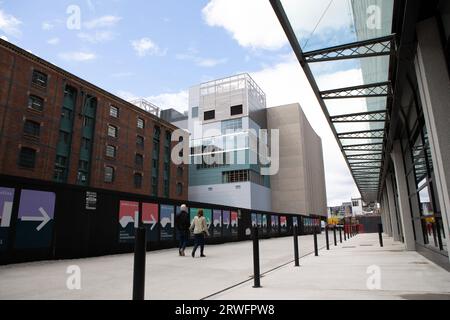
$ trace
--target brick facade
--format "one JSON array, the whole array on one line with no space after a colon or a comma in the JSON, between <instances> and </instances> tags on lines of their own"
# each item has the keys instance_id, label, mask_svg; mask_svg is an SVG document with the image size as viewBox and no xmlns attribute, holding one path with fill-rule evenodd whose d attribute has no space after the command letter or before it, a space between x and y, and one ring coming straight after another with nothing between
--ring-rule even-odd
<instances>
[{"instance_id":1,"label":"brick facade","mask_svg":"<svg viewBox=\"0 0 450 320\"><path fill-rule=\"evenodd\" d=\"M0 151L0 174L54 181L55 163L65 91L67 85L76 90L77 95L73 117L73 124L71 134L70 155L68 159L68 169L66 183L77 184L78 170L84 120L81 113L86 96L96 97L97 102L90 165L90 171L87 186L148 195L152 195L152 170L153 136L155 126L160 127L158 189L157 196L164 197L164 143L167 132L171 133L176 129L173 125L61 69L7 42L0 40ZM182 178L177 175L178 167L170 161L169 188L169 198L184 200L188 199L188 166L184 164ZM36 155L34 168L26 168L19 165L19 155L22 147L28 147L36 150ZM24 133L24 124L27 119L40 124L40 133L37 137ZM36 111L28 106L30 94L44 99L43 111ZM34 84L32 79L34 69L47 75L47 84L44 88ZM115 168L113 183L105 182L105 165ZM106 157L106 148L108 144L115 146L117 151L115 159ZM117 138L108 137L108 127L109 123L119 129ZM142 187L136 188L134 184L134 173L142 173ZM143 163L141 167L135 165L135 153L143 154ZM119 109L119 116L116 118L110 115L111 104ZM144 136L144 147L137 146L137 135ZM138 117L144 120L145 127L141 130L137 125ZM182 184L182 194L177 194L177 184Z\"/></svg>"}]
</instances>

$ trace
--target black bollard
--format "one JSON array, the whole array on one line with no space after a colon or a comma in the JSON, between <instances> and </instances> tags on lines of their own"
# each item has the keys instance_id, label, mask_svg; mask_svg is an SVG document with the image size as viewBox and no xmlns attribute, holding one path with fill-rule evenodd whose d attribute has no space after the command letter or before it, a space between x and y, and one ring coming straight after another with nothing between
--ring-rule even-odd
<instances>
[{"instance_id":1,"label":"black bollard","mask_svg":"<svg viewBox=\"0 0 450 320\"><path fill-rule=\"evenodd\" d=\"M253 288L259 288L261 287L260 282L260 271L259 250L259 244L258 231L258 227L254 225L253 230L253 254L254 274L254 284Z\"/></svg>"},{"instance_id":2,"label":"black bollard","mask_svg":"<svg viewBox=\"0 0 450 320\"><path fill-rule=\"evenodd\" d=\"M135 245L134 260L133 283L133 300L144 300L145 290L145 276L146 254L146 231L145 227L141 226L135 229Z\"/></svg>"},{"instance_id":3,"label":"black bollard","mask_svg":"<svg viewBox=\"0 0 450 320\"><path fill-rule=\"evenodd\" d=\"M315 227L313 236L314 238L314 248L315 256L318 256L318 249L317 234L317 230Z\"/></svg>"},{"instance_id":4,"label":"black bollard","mask_svg":"<svg viewBox=\"0 0 450 320\"><path fill-rule=\"evenodd\" d=\"M337 246L337 240L336 229L336 225L334 225L333 230L334 244L334 246Z\"/></svg>"},{"instance_id":5,"label":"black bollard","mask_svg":"<svg viewBox=\"0 0 450 320\"><path fill-rule=\"evenodd\" d=\"M294 245L294 253L295 265L296 267L300 266L299 263L299 254L298 239L298 235L297 226L293 226Z\"/></svg>"},{"instance_id":6,"label":"black bollard","mask_svg":"<svg viewBox=\"0 0 450 320\"><path fill-rule=\"evenodd\" d=\"M344 236L344 241L348 240L347 239L346 230L346 226L345 224L343 228Z\"/></svg>"},{"instance_id":7,"label":"black bollard","mask_svg":"<svg viewBox=\"0 0 450 320\"><path fill-rule=\"evenodd\" d=\"M436 227L436 229L438 240L439 249L442 251L443 249L443 245L441 233L439 221L437 220L435 221Z\"/></svg>"},{"instance_id":8,"label":"black bollard","mask_svg":"<svg viewBox=\"0 0 450 320\"><path fill-rule=\"evenodd\" d=\"M378 225L378 229L379 239L380 247L383 247L383 240L382 236L383 228L381 223L379 224Z\"/></svg>"},{"instance_id":9,"label":"black bollard","mask_svg":"<svg viewBox=\"0 0 450 320\"><path fill-rule=\"evenodd\" d=\"M325 226L326 243L326 250L330 250L329 245L329 240L328 229L328 225Z\"/></svg>"},{"instance_id":10,"label":"black bollard","mask_svg":"<svg viewBox=\"0 0 450 320\"><path fill-rule=\"evenodd\" d=\"M342 227L339 227L339 235L340 243L342 243Z\"/></svg>"}]
</instances>

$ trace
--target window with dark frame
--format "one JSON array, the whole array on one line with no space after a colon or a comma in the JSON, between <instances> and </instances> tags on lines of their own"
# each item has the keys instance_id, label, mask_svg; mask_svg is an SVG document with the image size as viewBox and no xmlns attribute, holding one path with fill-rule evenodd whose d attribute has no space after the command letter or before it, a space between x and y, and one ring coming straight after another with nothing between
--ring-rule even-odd
<instances>
[{"instance_id":1,"label":"window with dark frame","mask_svg":"<svg viewBox=\"0 0 450 320\"><path fill-rule=\"evenodd\" d=\"M178 166L180 167L177 167L177 176L178 178L182 178L184 173L184 170L182 166Z\"/></svg>"},{"instance_id":2,"label":"window with dark frame","mask_svg":"<svg viewBox=\"0 0 450 320\"><path fill-rule=\"evenodd\" d=\"M88 161L83 160L79 160L79 170L86 171L88 171Z\"/></svg>"},{"instance_id":3,"label":"window with dark frame","mask_svg":"<svg viewBox=\"0 0 450 320\"><path fill-rule=\"evenodd\" d=\"M139 167L142 167L143 165L143 155L138 153L136 153L135 158L135 165Z\"/></svg>"},{"instance_id":4,"label":"window with dark frame","mask_svg":"<svg viewBox=\"0 0 450 320\"><path fill-rule=\"evenodd\" d=\"M61 130L60 132L59 130L59 138L58 143L62 143L67 144L69 143L70 135L69 133Z\"/></svg>"},{"instance_id":5,"label":"window with dark frame","mask_svg":"<svg viewBox=\"0 0 450 320\"><path fill-rule=\"evenodd\" d=\"M83 137L81 141L81 145L83 149L84 148L85 150L89 150L90 146L90 139Z\"/></svg>"},{"instance_id":6,"label":"window with dark frame","mask_svg":"<svg viewBox=\"0 0 450 320\"><path fill-rule=\"evenodd\" d=\"M181 196L183 192L183 185L181 183L177 183L176 188L176 192L177 196Z\"/></svg>"},{"instance_id":7,"label":"window with dark frame","mask_svg":"<svg viewBox=\"0 0 450 320\"><path fill-rule=\"evenodd\" d=\"M135 173L134 176L134 184L135 188L141 188L142 186L142 174L140 173Z\"/></svg>"},{"instance_id":8,"label":"window with dark frame","mask_svg":"<svg viewBox=\"0 0 450 320\"><path fill-rule=\"evenodd\" d=\"M137 135L136 141L136 145L141 148L145 147L144 146L144 141L145 141L143 136Z\"/></svg>"},{"instance_id":9,"label":"window with dark frame","mask_svg":"<svg viewBox=\"0 0 450 320\"><path fill-rule=\"evenodd\" d=\"M30 120L26 120L24 124L23 132L28 135L34 136L35 137L39 137L40 135L40 123Z\"/></svg>"},{"instance_id":10,"label":"window with dark frame","mask_svg":"<svg viewBox=\"0 0 450 320\"><path fill-rule=\"evenodd\" d=\"M28 104L28 108L38 111L43 111L44 105L44 99L34 95L30 95L29 97Z\"/></svg>"},{"instance_id":11,"label":"window with dark frame","mask_svg":"<svg viewBox=\"0 0 450 320\"><path fill-rule=\"evenodd\" d=\"M112 183L114 180L114 168L110 166L106 166L105 169L104 182L108 183Z\"/></svg>"},{"instance_id":12,"label":"window with dark frame","mask_svg":"<svg viewBox=\"0 0 450 320\"><path fill-rule=\"evenodd\" d=\"M89 127L93 126L94 120L94 119L90 117L84 116L83 121L83 126L85 127Z\"/></svg>"},{"instance_id":13,"label":"window with dark frame","mask_svg":"<svg viewBox=\"0 0 450 320\"><path fill-rule=\"evenodd\" d=\"M145 125L145 123L144 119L140 118L138 118L137 121L137 128L142 129L144 129Z\"/></svg>"},{"instance_id":14,"label":"window with dark frame","mask_svg":"<svg viewBox=\"0 0 450 320\"><path fill-rule=\"evenodd\" d=\"M106 148L106 156L111 158L115 158L116 156L117 148L115 146L111 145L107 145Z\"/></svg>"},{"instance_id":15,"label":"window with dark frame","mask_svg":"<svg viewBox=\"0 0 450 320\"><path fill-rule=\"evenodd\" d=\"M19 166L26 168L33 168L35 167L36 157L36 150L31 148L26 147L22 147L20 151L19 158L19 163L18 161Z\"/></svg>"},{"instance_id":16,"label":"window with dark frame","mask_svg":"<svg viewBox=\"0 0 450 320\"><path fill-rule=\"evenodd\" d=\"M231 116L235 115L239 115L243 113L243 108L242 103L241 105L237 105L233 106L230 107L230 114Z\"/></svg>"},{"instance_id":17,"label":"window with dark frame","mask_svg":"<svg viewBox=\"0 0 450 320\"><path fill-rule=\"evenodd\" d=\"M205 121L210 120L216 119L215 118L215 110L208 110L210 111L205 111L204 114L204 119Z\"/></svg>"},{"instance_id":18,"label":"window with dark frame","mask_svg":"<svg viewBox=\"0 0 450 320\"><path fill-rule=\"evenodd\" d=\"M45 74L39 71L35 70L33 70L32 81L32 83L44 88L47 86L48 78L49 77Z\"/></svg>"},{"instance_id":19,"label":"window with dark frame","mask_svg":"<svg viewBox=\"0 0 450 320\"><path fill-rule=\"evenodd\" d=\"M198 118L198 109L200 108L196 107L192 107L192 111L191 112L192 118Z\"/></svg>"},{"instance_id":20,"label":"window with dark frame","mask_svg":"<svg viewBox=\"0 0 450 320\"><path fill-rule=\"evenodd\" d=\"M117 135L118 130L117 127L116 127L112 125L108 125L108 136L112 137L117 138L118 133Z\"/></svg>"},{"instance_id":21,"label":"window with dark frame","mask_svg":"<svg viewBox=\"0 0 450 320\"><path fill-rule=\"evenodd\" d=\"M119 116L119 109L116 107L112 105L110 107L110 116L116 118L120 117Z\"/></svg>"}]
</instances>

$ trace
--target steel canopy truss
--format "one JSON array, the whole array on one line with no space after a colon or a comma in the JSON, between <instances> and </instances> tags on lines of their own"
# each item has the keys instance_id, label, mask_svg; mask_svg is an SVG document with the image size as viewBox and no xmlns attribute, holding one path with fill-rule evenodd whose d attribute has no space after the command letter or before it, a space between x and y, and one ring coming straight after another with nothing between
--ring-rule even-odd
<instances>
[{"instance_id":1,"label":"steel canopy truss","mask_svg":"<svg viewBox=\"0 0 450 320\"><path fill-rule=\"evenodd\" d=\"M367 143L369 144L365 144L349 145L343 146L343 150L346 151L382 151L383 143Z\"/></svg>"},{"instance_id":2,"label":"steel canopy truss","mask_svg":"<svg viewBox=\"0 0 450 320\"><path fill-rule=\"evenodd\" d=\"M339 60L361 58L383 56L392 54L394 47L394 38L391 34L390 36L373 39L365 41L356 42L344 45L331 47L324 49L312 51L304 53L305 60L309 63L330 61Z\"/></svg>"},{"instance_id":3,"label":"steel canopy truss","mask_svg":"<svg viewBox=\"0 0 450 320\"><path fill-rule=\"evenodd\" d=\"M360 131L349 132L339 133L338 135L339 139L383 139L384 137L384 129L380 129L376 130L372 130Z\"/></svg>"},{"instance_id":4,"label":"steel canopy truss","mask_svg":"<svg viewBox=\"0 0 450 320\"><path fill-rule=\"evenodd\" d=\"M333 123L364 122L385 122L386 120L386 111L376 111L372 112L365 112L361 113L347 114L335 116L330 117L330 118Z\"/></svg>"},{"instance_id":5,"label":"steel canopy truss","mask_svg":"<svg viewBox=\"0 0 450 320\"><path fill-rule=\"evenodd\" d=\"M365 154L349 155L348 154L347 159L360 160L381 160L382 156L382 153L371 153L369 154Z\"/></svg>"},{"instance_id":6,"label":"steel canopy truss","mask_svg":"<svg viewBox=\"0 0 450 320\"><path fill-rule=\"evenodd\" d=\"M281 0L269 0L275 13L312 88L331 128L363 199L367 202L376 201L379 195L381 174L384 164L384 152L387 122L389 121L389 115L387 111L391 109L393 92L390 75L383 73L391 68L385 64L390 64L396 53L395 42L395 35L379 32L379 37L371 39L363 38L369 36L363 33L359 34L355 33L358 41L320 49L304 53L284 8ZM311 69L311 64L333 62L333 68L339 61L343 61L341 66L352 65L360 65L362 73L364 65L362 61L369 63L374 62L376 66L382 65L387 68L376 68L380 76L373 74L352 83L364 83L360 85L338 88L321 90ZM342 110L335 115L330 116L329 107L334 109L333 114L338 110ZM292 19L300 19L293 11ZM323 70L320 66L317 70ZM348 108L345 107L348 102Z\"/></svg>"},{"instance_id":7,"label":"steel canopy truss","mask_svg":"<svg viewBox=\"0 0 450 320\"><path fill-rule=\"evenodd\" d=\"M390 82L381 82L377 83L357 86L348 87L330 90L322 91L320 93L322 99L337 99L360 98L383 97L391 96L391 86Z\"/></svg>"}]
</instances>

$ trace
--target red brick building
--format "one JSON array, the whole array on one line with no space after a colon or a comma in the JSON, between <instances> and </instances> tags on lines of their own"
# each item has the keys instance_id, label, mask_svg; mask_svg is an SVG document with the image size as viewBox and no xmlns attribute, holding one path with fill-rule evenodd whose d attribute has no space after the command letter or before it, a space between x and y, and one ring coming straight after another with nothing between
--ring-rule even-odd
<instances>
[{"instance_id":1,"label":"red brick building","mask_svg":"<svg viewBox=\"0 0 450 320\"><path fill-rule=\"evenodd\" d=\"M11 175L114 190L183 200L187 199L188 187L188 165L175 166L170 159L171 143L171 134L176 127L152 114L57 67L20 48L0 39L0 174Z\"/></svg>"}]
</instances>

